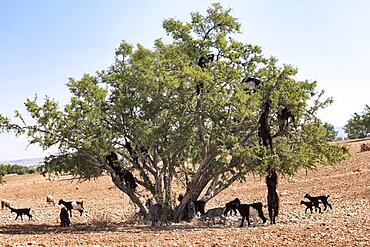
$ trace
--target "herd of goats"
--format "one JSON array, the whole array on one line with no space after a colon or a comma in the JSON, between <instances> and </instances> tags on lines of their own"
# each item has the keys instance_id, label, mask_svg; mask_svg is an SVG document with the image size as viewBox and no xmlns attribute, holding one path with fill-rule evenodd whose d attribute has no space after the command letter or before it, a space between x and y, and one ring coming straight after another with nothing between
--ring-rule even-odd
<instances>
[{"instance_id":1,"label":"herd of goats","mask_svg":"<svg viewBox=\"0 0 370 247\"><path fill-rule=\"evenodd\" d=\"M262 221L264 225L267 220L263 213L263 204L260 202L249 204L242 204L238 198L229 202L223 207L213 208L205 212L205 202L200 200L194 201L191 200L186 206L183 215L183 220L190 220L194 218L188 215L200 214L199 219L203 221L211 219L214 224L216 216L225 224L227 215L230 213L236 215L238 210L241 217L241 222L240 227L243 227L245 219L250 227L250 217L253 217L255 222L258 222L258 216ZM271 169L266 177L266 182L268 190L267 201L268 212L271 224L276 224L275 218L278 217L280 201L279 196L276 189L277 185L277 175L275 171ZM258 134L261 143L264 147L269 148L273 151L272 138L269 121L270 112L272 101L269 99L263 103L262 111L258 123ZM118 164L119 156L118 152L113 152L106 157L107 162L121 180L130 190L135 191L137 186L135 178L131 172L125 169ZM70 215L72 218L72 209L79 211L81 216L84 211L83 201L64 201L62 198L57 205L63 205L60 211L60 223L62 227L68 227L70 224ZM167 224L167 219L162 205L158 203L154 204L150 197L145 204L148 210L152 226L156 225L158 222ZM332 206L328 203L328 196L311 196L307 193L304 197L309 200L299 202L306 206L305 213L309 209L313 214L313 210L321 212L320 202L324 205L324 210L328 207L332 210ZM279 122L279 133L287 132L289 120L295 125L294 115L286 106L277 114ZM8 200L3 199L1 202L1 209L8 207L11 211L16 213L15 221L19 217L23 220L22 215L26 215L31 219L30 208L13 208ZM213 62L215 57L213 53L208 55L199 57L198 64L202 69L206 68L208 63ZM258 78L248 77L241 81L253 87L252 91L256 90L262 82ZM134 153L130 142L126 142L126 148L134 160L138 161L138 157ZM196 87L196 94L199 95L203 91L204 83L199 83ZM47 203L51 203L55 205L56 202L52 196L47 195ZM184 196L180 195L177 200L181 202Z\"/></svg>"},{"instance_id":2,"label":"herd of goats","mask_svg":"<svg viewBox=\"0 0 370 247\"><path fill-rule=\"evenodd\" d=\"M230 214L236 216L238 211L241 217L241 222L240 227L244 226L245 219L250 227L250 218L252 218L255 223L258 223L258 217L261 219L263 224L266 224L267 220L263 212L263 205L261 202L257 202L250 204L242 204L238 198L235 199L227 203L222 207L212 208L205 211L206 202L199 200L189 202L184 215L188 215L190 209L192 214L198 214L200 222L208 220L208 225L211 220L215 225L215 218L220 218L221 221L225 226L227 217ZM60 210L60 227L69 227L71 223L70 218L72 215L72 209L78 211L81 217L84 211L83 201L65 201L61 198L57 204L62 206ZM156 226L159 221L161 227L164 222L168 226L168 218L161 204L157 203L153 204L152 199L148 198L145 205L148 209L152 227ZM305 213L307 213L308 208L313 214L313 210L321 212L320 202L322 203L325 211L328 206L331 210L332 208L331 204L327 201L329 196L311 196L307 193L304 197L309 201L301 201L300 204L306 205ZM23 219L22 215L27 215L30 221L32 219L31 208L16 208L12 207L10 201L2 198L1 203L1 209L9 208L11 213L16 213L16 221L19 216L22 221ZM275 224L275 217L278 215L279 207L276 206L274 214L269 214L270 218L271 224ZM47 203L55 206L56 200L49 194L46 199ZM180 202L184 198L181 193L178 198ZM189 218L183 218L189 221Z\"/></svg>"}]
</instances>

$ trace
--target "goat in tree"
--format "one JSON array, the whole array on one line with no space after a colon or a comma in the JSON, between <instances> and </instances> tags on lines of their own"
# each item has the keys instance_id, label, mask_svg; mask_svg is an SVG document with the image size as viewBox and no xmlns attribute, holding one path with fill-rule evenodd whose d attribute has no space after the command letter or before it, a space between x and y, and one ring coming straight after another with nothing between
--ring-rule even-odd
<instances>
[{"instance_id":1,"label":"goat in tree","mask_svg":"<svg viewBox=\"0 0 370 247\"><path fill-rule=\"evenodd\" d=\"M135 178L131 172L121 167L114 162L117 161L121 159L121 156L115 152L111 152L111 154L106 156L106 160L109 165L115 172L119 177L121 181L125 181L126 186L132 191L136 191L135 190L137 186L135 179Z\"/></svg>"},{"instance_id":2,"label":"goat in tree","mask_svg":"<svg viewBox=\"0 0 370 247\"><path fill-rule=\"evenodd\" d=\"M255 92L256 90L262 83L259 79L251 77L247 77L243 79L242 82L247 84L248 88L244 90L246 91L250 91Z\"/></svg>"},{"instance_id":3,"label":"goat in tree","mask_svg":"<svg viewBox=\"0 0 370 247\"><path fill-rule=\"evenodd\" d=\"M206 67L207 63L213 62L214 60L214 54L210 53L212 54L205 55L207 56L202 55L198 60L198 66L200 66L203 70Z\"/></svg>"},{"instance_id":4,"label":"goat in tree","mask_svg":"<svg viewBox=\"0 0 370 247\"><path fill-rule=\"evenodd\" d=\"M271 151L273 150L272 143L272 137L270 132L269 117L271 106L271 100L267 100L264 104L263 111L259 119L258 125L259 124L258 134L262 141L263 146L267 147L270 146Z\"/></svg>"},{"instance_id":5,"label":"goat in tree","mask_svg":"<svg viewBox=\"0 0 370 247\"><path fill-rule=\"evenodd\" d=\"M284 107L278 115L279 125L279 132L283 132L288 130L288 129L289 120L290 118L293 124L294 128L296 128L295 123L295 118L293 114L291 112L287 107Z\"/></svg>"},{"instance_id":6,"label":"goat in tree","mask_svg":"<svg viewBox=\"0 0 370 247\"><path fill-rule=\"evenodd\" d=\"M202 55L198 60L198 66L202 69L206 68L207 64L214 61L214 54L209 54L205 56ZM199 95L201 91L204 87L204 83L202 82L198 82L196 86L196 94Z\"/></svg>"}]
</instances>

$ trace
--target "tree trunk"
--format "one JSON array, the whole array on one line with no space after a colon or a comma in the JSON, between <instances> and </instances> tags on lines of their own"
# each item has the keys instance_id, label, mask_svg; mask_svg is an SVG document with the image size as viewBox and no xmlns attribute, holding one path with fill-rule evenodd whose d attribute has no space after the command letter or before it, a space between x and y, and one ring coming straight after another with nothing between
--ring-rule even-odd
<instances>
[{"instance_id":1,"label":"tree trunk","mask_svg":"<svg viewBox=\"0 0 370 247\"><path fill-rule=\"evenodd\" d=\"M203 190L212 178L209 174L211 173L203 172L205 173L199 174L195 174L187 189L187 190L180 204L176 210L174 216L175 221L180 221L182 217L183 212L185 208L191 200L196 201Z\"/></svg>"}]
</instances>

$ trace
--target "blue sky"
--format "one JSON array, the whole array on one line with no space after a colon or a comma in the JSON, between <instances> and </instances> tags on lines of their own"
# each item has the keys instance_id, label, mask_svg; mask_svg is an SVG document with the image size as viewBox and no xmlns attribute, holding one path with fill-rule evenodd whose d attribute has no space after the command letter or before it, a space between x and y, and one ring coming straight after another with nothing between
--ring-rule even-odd
<instances>
[{"instance_id":1,"label":"blue sky","mask_svg":"<svg viewBox=\"0 0 370 247\"><path fill-rule=\"evenodd\" d=\"M81 77L83 73L93 73L110 65L113 60L114 50L122 39L134 44L140 43L150 48L156 38L166 36L161 26L163 19L174 17L184 21L189 19L189 13L195 11L204 12L213 1L208 0L174 1L167 0L163 1L83 0L76 1L68 0L60 1L38 0L1 0L0 8L0 113L12 117L16 109L24 110L23 103L26 98L31 98L36 94L41 98L48 95L63 104L69 99L69 93L65 86L68 77ZM226 7L232 7L232 13L242 25L240 39L245 42L261 45L265 55L274 55L282 63L293 64L299 68L299 79L318 80L318 89L325 89L326 95L334 97L334 103L319 114L323 120L337 126L343 126L354 112L362 112L366 104L370 104L370 85L368 81L370 66L370 1L320 0L293 1L289 0L270 0L228 1L219 1ZM48 153L35 146L28 146L25 138L2 133L0 137L0 160L7 160L42 156Z\"/></svg>"}]
</instances>

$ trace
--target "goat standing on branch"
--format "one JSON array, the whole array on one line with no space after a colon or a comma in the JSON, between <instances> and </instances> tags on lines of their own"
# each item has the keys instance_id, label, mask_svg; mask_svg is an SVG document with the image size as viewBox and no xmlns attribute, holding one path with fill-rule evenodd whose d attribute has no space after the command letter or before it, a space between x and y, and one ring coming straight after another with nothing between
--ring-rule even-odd
<instances>
[{"instance_id":1,"label":"goat standing on branch","mask_svg":"<svg viewBox=\"0 0 370 247\"><path fill-rule=\"evenodd\" d=\"M284 132L288 130L289 119L291 119L291 120L293 124L294 128L296 128L295 124L295 120L294 116L291 112L287 107L284 107L281 111L281 113L278 113L279 127L279 132L283 133Z\"/></svg>"},{"instance_id":2,"label":"goat standing on branch","mask_svg":"<svg viewBox=\"0 0 370 247\"><path fill-rule=\"evenodd\" d=\"M258 122L259 126L258 133L259 137L262 139L262 143L264 147L266 147L270 146L271 151L273 151L272 142L272 137L270 131L269 117L271 106L271 100L267 100L264 104L263 111Z\"/></svg>"},{"instance_id":3,"label":"goat standing on branch","mask_svg":"<svg viewBox=\"0 0 370 247\"><path fill-rule=\"evenodd\" d=\"M135 178L131 172L123 168L117 164L115 162L121 159L121 156L115 152L111 152L111 154L107 156L106 155L106 160L111 168L112 168L119 177L121 181L125 181L126 186L132 191L135 191L137 186L135 179Z\"/></svg>"}]
</instances>

